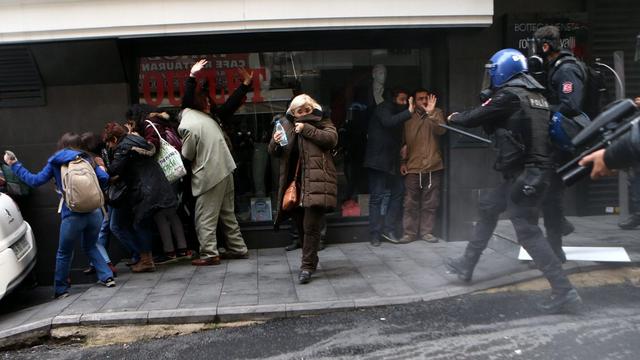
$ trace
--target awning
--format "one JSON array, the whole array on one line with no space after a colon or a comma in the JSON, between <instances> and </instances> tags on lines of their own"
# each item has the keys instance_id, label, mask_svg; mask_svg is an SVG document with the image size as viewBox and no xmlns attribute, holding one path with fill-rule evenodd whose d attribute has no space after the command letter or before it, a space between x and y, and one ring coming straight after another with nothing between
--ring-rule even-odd
<instances>
[{"instance_id":1,"label":"awning","mask_svg":"<svg viewBox=\"0 0 640 360\"><path fill-rule=\"evenodd\" d=\"M430 0L331 0L309 1L287 0L223 0L209 1L187 0L138 0L134 1L108 0L7 0L0 3L0 43L16 43L36 41L164 36L175 35L273 31L340 29L433 27L475 27L492 25L493 0L456 0L452 1Z\"/></svg>"}]
</instances>

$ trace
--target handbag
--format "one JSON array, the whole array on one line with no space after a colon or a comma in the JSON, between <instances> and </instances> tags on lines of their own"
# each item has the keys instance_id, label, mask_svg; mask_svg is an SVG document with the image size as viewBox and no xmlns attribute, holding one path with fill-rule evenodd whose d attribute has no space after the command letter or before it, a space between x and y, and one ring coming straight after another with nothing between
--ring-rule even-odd
<instances>
[{"instance_id":1,"label":"handbag","mask_svg":"<svg viewBox=\"0 0 640 360\"><path fill-rule=\"evenodd\" d=\"M187 172L182 160L181 155L175 148L164 139L161 136L153 122L146 120L153 128L158 136L160 143L160 147L155 155L156 159L169 183L173 183L185 176Z\"/></svg>"},{"instance_id":2,"label":"handbag","mask_svg":"<svg viewBox=\"0 0 640 360\"><path fill-rule=\"evenodd\" d=\"M297 179L300 168L300 163L301 161L299 157L296 167L294 178L285 191L282 203L282 210L289 211L295 208L299 204L300 200L300 195L298 191Z\"/></svg>"},{"instance_id":3,"label":"handbag","mask_svg":"<svg viewBox=\"0 0 640 360\"><path fill-rule=\"evenodd\" d=\"M111 207L117 208L121 206L125 203L126 199L127 187L126 183L121 180L109 185L107 192L107 198L108 198L107 202Z\"/></svg>"}]
</instances>

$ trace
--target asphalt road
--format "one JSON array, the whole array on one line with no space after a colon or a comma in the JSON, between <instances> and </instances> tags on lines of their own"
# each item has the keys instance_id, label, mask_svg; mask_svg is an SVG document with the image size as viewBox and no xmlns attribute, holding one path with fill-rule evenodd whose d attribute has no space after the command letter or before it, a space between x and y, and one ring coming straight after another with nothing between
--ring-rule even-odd
<instances>
[{"instance_id":1,"label":"asphalt road","mask_svg":"<svg viewBox=\"0 0 640 360\"><path fill-rule=\"evenodd\" d=\"M599 359L640 359L640 288L629 285L611 285L597 288L579 289L585 304L579 313L568 315L543 315L536 309L535 303L543 299L547 292L525 292L470 295L446 300L300 318L276 320L244 327L219 329L183 336L139 342L133 344L86 348L76 345L44 345L0 355L1 359L193 359L460 359Z\"/></svg>"}]
</instances>

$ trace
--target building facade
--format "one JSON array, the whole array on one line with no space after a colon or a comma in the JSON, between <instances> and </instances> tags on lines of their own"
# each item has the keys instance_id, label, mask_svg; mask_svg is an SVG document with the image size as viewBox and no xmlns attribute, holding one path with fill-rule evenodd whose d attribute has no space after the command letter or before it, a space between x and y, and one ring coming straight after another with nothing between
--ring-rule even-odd
<instances>
[{"instance_id":1,"label":"building facade","mask_svg":"<svg viewBox=\"0 0 640 360\"><path fill-rule=\"evenodd\" d=\"M462 0L445 3L431 0L299 2L288 0L258 1L113 1L17 0L0 3L0 147L14 150L31 170L43 165L62 132L100 131L107 121L122 121L127 107L133 103L146 103L176 111L186 75L196 59L207 58L210 64L203 74L216 101L221 103L236 86L235 67L248 67L254 72L253 88L228 131L236 164L236 210L246 239L252 247L276 247L288 243L287 231L273 232L270 219L273 215L277 162L265 153L274 118L283 113L289 99L299 92L310 93L327 110L340 133L340 143L334 157L338 168L340 204L352 198L359 206L346 211L340 208L329 216L328 240L355 241L367 239L367 186L361 159L366 136L367 109L372 103L372 68L383 64L386 74L385 89L425 87L438 96L439 105L447 114L477 105L483 66L492 53L503 47L525 47L524 40L542 24L560 24L568 45L588 61L597 57L612 65L613 51L624 50L626 88L629 95L640 94L640 70L632 52L638 32L638 4L630 0L521 1ZM446 169L437 234L448 241L468 240L474 222L476 196L499 180L491 170L493 151L485 145L450 133L442 143ZM43 186L21 202L26 218L32 222L40 250L38 272L46 282L53 268L58 224L56 196L50 187ZM579 184L566 199L569 213L604 212L607 206L617 207L617 183L605 185ZM599 203L575 195L589 190ZM77 258L73 267L82 267L85 259Z\"/></svg>"}]
</instances>

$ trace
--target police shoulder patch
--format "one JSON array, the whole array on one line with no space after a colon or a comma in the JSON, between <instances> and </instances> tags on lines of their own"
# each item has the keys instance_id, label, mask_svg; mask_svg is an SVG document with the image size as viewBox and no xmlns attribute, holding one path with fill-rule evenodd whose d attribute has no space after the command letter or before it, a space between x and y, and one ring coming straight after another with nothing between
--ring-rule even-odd
<instances>
[{"instance_id":1,"label":"police shoulder patch","mask_svg":"<svg viewBox=\"0 0 640 360\"><path fill-rule=\"evenodd\" d=\"M573 83L569 81L567 81L562 84L562 92L566 94L572 93L573 91Z\"/></svg>"}]
</instances>

